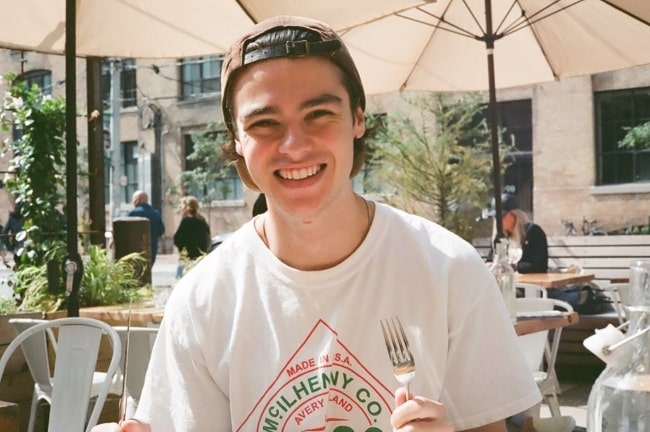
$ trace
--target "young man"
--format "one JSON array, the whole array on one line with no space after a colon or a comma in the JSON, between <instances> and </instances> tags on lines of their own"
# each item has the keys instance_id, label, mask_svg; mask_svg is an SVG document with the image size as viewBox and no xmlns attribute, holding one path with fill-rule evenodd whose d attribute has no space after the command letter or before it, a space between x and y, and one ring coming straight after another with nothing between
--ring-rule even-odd
<instances>
[{"instance_id":1,"label":"young man","mask_svg":"<svg viewBox=\"0 0 650 432\"><path fill-rule=\"evenodd\" d=\"M135 419L124 422L121 431L441 431L462 430L505 431L504 418L529 408L541 398L518 350L513 329L493 278L473 247L438 225L383 204L370 202L354 193L350 180L362 166L365 98L357 69L339 37L326 24L299 17L278 17L258 24L231 47L224 60L222 76L222 108L232 140L226 150L248 187L266 194L268 211L247 223L200 263L178 284L168 303ZM397 386L379 324L380 319L398 315L405 326L418 370L411 384L412 399Z\"/></svg>"}]
</instances>

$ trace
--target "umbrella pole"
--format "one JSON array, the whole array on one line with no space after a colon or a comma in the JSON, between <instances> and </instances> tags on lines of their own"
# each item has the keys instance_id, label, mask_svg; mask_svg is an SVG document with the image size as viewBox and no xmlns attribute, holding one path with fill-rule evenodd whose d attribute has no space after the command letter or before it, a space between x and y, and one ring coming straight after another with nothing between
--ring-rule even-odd
<instances>
[{"instance_id":1,"label":"umbrella pole","mask_svg":"<svg viewBox=\"0 0 650 432\"><path fill-rule=\"evenodd\" d=\"M66 0L66 26L65 57L66 92L66 228L67 254L65 264L66 279L67 311L69 317L79 317L79 298L78 294L83 270L81 259L78 252L77 237L77 196L76 192L77 182L77 155L76 140L77 136L76 123L76 0Z\"/></svg>"},{"instance_id":2,"label":"umbrella pole","mask_svg":"<svg viewBox=\"0 0 650 432\"><path fill-rule=\"evenodd\" d=\"M495 38L492 27L492 15L491 0L485 0L486 26L486 34L485 38L487 53L489 94L488 117L491 139L492 161L493 184L495 204L495 215L497 236L503 236L502 216L501 185L501 175L499 149L498 134L497 108L494 63L494 44Z\"/></svg>"}]
</instances>

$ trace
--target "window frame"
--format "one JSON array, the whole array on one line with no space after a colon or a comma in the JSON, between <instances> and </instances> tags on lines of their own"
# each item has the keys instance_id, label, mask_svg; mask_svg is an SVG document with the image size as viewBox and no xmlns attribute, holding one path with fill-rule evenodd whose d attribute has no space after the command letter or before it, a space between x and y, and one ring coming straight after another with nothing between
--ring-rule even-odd
<instances>
[{"instance_id":1,"label":"window frame","mask_svg":"<svg viewBox=\"0 0 650 432\"><path fill-rule=\"evenodd\" d=\"M650 181L650 149L627 149L618 147L618 142L625 136L627 129L650 121L650 87L638 87L634 88L609 90L594 92L595 164L596 186L611 186L644 183Z\"/></svg>"},{"instance_id":2,"label":"window frame","mask_svg":"<svg viewBox=\"0 0 650 432\"><path fill-rule=\"evenodd\" d=\"M202 57L183 58L180 63L179 70L180 81L179 98L182 100L186 100L219 94L221 89L221 69L223 65L223 56L204 56Z\"/></svg>"},{"instance_id":3,"label":"window frame","mask_svg":"<svg viewBox=\"0 0 650 432\"><path fill-rule=\"evenodd\" d=\"M215 180L211 186L204 184L201 191L193 187L183 188L186 195L193 195L202 202L206 202L206 198L210 198L211 205L219 206L225 203L242 201L244 198L244 186L237 172L235 167L231 164L224 163L225 167L229 172L229 176ZM188 156L194 152L194 143L191 130L183 133L183 172L190 171L201 167L206 164L199 161L188 160ZM213 192L221 190L221 194ZM215 132L216 133L226 133L225 131ZM226 189L228 191L223 193Z\"/></svg>"}]
</instances>

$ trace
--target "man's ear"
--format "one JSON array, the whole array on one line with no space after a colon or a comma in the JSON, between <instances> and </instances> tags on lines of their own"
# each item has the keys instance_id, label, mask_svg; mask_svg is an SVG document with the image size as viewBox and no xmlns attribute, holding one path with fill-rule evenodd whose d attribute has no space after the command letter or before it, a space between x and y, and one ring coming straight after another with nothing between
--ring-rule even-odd
<instances>
[{"instance_id":1,"label":"man's ear","mask_svg":"<svg viewBox=\"0 0 650 432\"><path fill-rule=\"evenodd\" d=\"M234 141L235 145L235 149L238 155L243 156L243 151L241 143L239 139L235 138Z\"/></svg>"},{"instance_id":2,"label":"man's ear","mask_svg":"<svg viewBox=\"0 0 650 432\"><path fill-rule=\"evenodd\" d=\"M355 138L361 138L365 133L366 129L365 125L364 112L359 106L354 114L354 126L355 132L354 134Z\"/></svg>"}]
</instances>

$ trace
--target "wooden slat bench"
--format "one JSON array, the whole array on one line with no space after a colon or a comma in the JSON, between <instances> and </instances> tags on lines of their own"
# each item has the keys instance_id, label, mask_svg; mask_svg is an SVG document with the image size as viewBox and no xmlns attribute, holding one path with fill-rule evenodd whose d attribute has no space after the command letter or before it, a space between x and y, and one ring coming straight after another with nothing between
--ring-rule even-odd
<instances>
[{"instance_id":1,"label":"wooden slat bench","mask_svg":"<svg viewBox=\"0 0 650 432\"><path fill-rule=\"evenodd\" d=\"M650 260L650 235L630 235L626 236L583 236L549 237L549 271L565 268L576 264L585 272L595 274L595 284L603 286L611 282L627 281L629 277L629 268L632 261L639 259ZM605 364L582 345L582 341L593 334L595 329L605 327L609 324L618 325L617 315L612 313L597 315L580 315L579 323L564 328L556 363L559 375L568 374L593 374L602 370ZM483 238L472 241L474 245L483 258L487 256L490 246L490 239Z\"/></svg>"},{"instance_id":2,"label":"wooden slat bench","mask_svg":"<svg viewBox=\"0 0 650 432\"><path fill-rule=\"evenodd\" d=\"M650 259L650 235L624 235L622 236L582 236L548 237L549 249L549 268L564 268L574 265L580 266L586 272L595 274L595 280L596 284L609 283L612 279L625 280L629 277L629 268L632 261L639 259Z\"/></svg>"}]
</instances>

